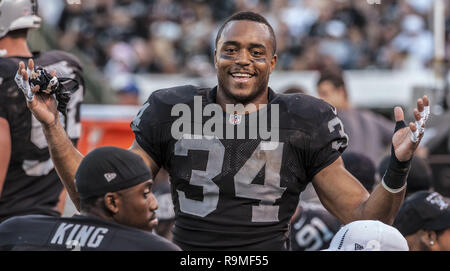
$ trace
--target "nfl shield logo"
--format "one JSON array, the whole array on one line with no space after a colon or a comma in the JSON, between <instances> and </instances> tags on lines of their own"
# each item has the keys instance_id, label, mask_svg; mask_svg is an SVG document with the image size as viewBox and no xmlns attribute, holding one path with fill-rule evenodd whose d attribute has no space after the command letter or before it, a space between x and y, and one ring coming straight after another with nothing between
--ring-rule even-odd
<instances>
[{"instance_id":1,"label":"nfl shield logo","mask_svg":"<svg viewBox=\"0 0 450 271\"><path fill-rule=\"evenodd\" d=\"M234 125L239 125L241 122L241 116L236 114L232 114L234 115L230 115L229 122Z\"/></svg>"}]
</instances>

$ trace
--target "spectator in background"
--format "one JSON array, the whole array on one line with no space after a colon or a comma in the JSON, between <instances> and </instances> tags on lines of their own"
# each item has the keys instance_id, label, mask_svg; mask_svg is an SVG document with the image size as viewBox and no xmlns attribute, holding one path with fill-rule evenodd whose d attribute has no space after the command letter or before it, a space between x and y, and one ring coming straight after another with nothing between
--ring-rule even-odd
<instances>
[{"instance_id":1,"label":"spectator in background","mask_svg":"<svg viewBox=\"0 0 450 271\"><path fill-rule=\"evenodd\" d=\"M394 222L394 226L403 234L407 240L411 251L450 251L450 218L449 199L443 197L437 192L420 191L409 196L404 202Z\"/></svg>"},{"instance_id":2,"label":"spectator in background","mask_svg":"<svg viewBox=\"0 0 450 271\"><path fill-rule=\"evenodd\" d=\"M333 20L328 22L325 28L326 35L319 43L318 49L320 54L331 58L341 67L346 68L350 67L351 57L354 52L351 51L350 45L346 37L347 33L347 29L346 25L342 22L338 20Z\"/></svg>"},{"instance_id":3,"label":"spectator in background","mask_svg":"<svg viewBox=\"0 0 450 271\"><path fill-rule=\"evenodd\" d=\"M140 91L137 84L133 78L131 74L125 74L120 74L114 78L111 78L110 82L113 88L116 92L116 100L118 104L123 105L140 105L139 98Z\"/></svg>"},{"instance_id":4,"label":"spectator in background","mask_svg":"<svg viewBox=\"0 0 450 271\"><path fill-rule=\"evenodd\" d=\"M379 221L371 220L358 220L350 223L341 228L338 233L334 237L327 251L409 251L408 243L399 231L395 228Z\"/></svg>"},{"instance_id":5,"label":"spectator in background","mask_svg":"<svg viewBox=\"0 0 450 271\"><path fill-rule=\"evenodd\" d=\"M367 110L353 108L349 99L347 89L341 71L331 71L329 72L322 72L317 83L317 88L318 96L336 108L340 119L342 120L344 126L344 130L347 134L349 138L349 144L346 151L349 151L366 154L371 159L373 163L378 164L382 156L391 144L392 132L394 129L394 124L383 117Z\"/></svg>"},{"instance_id":6,"label":"spectator in background","mask_svg":"<svg viewBox=\"0 0 450 271\"><path fill-rule=\"evenodd\" d=\"M433 178L432 174L432 170L426 159L416 156L411 160L411 168L407 178L406 196L405 197L418 191L422 191L424 190L428 191L432 188ZM377 171L381 179L389 166L390 155L384 157L381 161Z\"/></svg>"},{"instance_id":7,"label":"spectator in background","mask_svg":"<svg viewBox=\"0 0 450 271\"><path fill-rule=\"evenodd\" d=\"M140 105L139 100L139 90L135 84L131 84L125 86L117 91L116 96L118 104L123 105Z\"/></svg>"},{"instance_id":8,"label":"spectator in background","mask_svg":"<svg viewBox=\"0 0 450 271\"><path fill-rule=\"evenodd\" d=\"M407 69L420 69L425 68L433 56L433 36L431 32L425 28L425 23L423 18L417 15L412 14L405 17L402 22L402 31L393 40L391 45L394 52L398 54L406 53L405 57L401 64L401 67Z\"/></svg>"},{"instance_id":9,"label":"spectator in background","mask_svg":"<svg viewBox=\"0 0 450 271\"><path fill-rule=\"evenodd\" d=\"M358 69L379 68L396 69L418 67L429 67L432 47L428 18L432 5L432 0L410 0L400 1L384 0L381 5L373 6L364 1L340 0L304 0L300 1L248 0L211 1L139 0L118 0L114 1L81 1L81 5L67 4L62 11L57 12L56 8L61 8L61 4L54 5L52 12L45 12L60 31L59 43L65 49L69 49L76 45L90 57L103 69L111 57L109 47L118 42L132 43L137 38L145 40L145 46L151 53L151 59L137 65L136 69L140 72L159 72L163 73L184 72L195 75L210 76L204 72L213 70L212 56L214 49L213 40L218 27L223 19L239 11L251 10L265 15L274 27L278 37L279 68L283 70L312 70L335 66L346 69ZM189 65L193 60L201 65Z\"/></svg>"},{"instance_id":10,"label":"spectator in background","mask_svg":"<svg viewBox=\"0 0 450 271\"><path fill-rule=\"evenodd\" d=\"M342 156L345 168L357 179L360 181L360 182L369 193L371 193L374 187L377 182L376 177L376 169L375 165L371 159L367 155L353 152L345 152Z\"/></svg>"},{"instance_id":11,"label":"spectator in background","mask_svg":"<svg viewBox=\"0 0 450 271\"><path fill-rule=\"evenodd\" d=\"M0 250L68 250L78 247L79 250L129 250L174 251L180 250L177 246L158 236L151 233L158 223L155 213L158 204L152 191L153 180L150 170L139 156L127 150L114 147L102 147L91 152L83 159L76 172L76 187L81 197L81 215L76 215L70 218L58 218L40 215L23 216L11 218L0 225Z\"/></svg>"}]
</instances>

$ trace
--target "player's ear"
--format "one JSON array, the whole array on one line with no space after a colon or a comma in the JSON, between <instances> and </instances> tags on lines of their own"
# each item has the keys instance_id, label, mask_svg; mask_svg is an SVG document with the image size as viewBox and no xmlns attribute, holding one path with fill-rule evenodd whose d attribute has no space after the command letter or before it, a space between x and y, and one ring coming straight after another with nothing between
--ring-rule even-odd
<instances>
[{"instance_id":1,"label":"player's ear","mask_svg":"<svg viewBox=\"0 0 450 271\"><path fill-rule=\"evenodd\" d=\"M436 233L433 231L423 230L419 230L417 234L419 235L420 242L425 245L425 246L430 247L430 243L435 242L436 240Z\"/></svg>"},{"instance_id":2,"label":"player's ear","mask_svg":"<svg viewBox=\"0 0 450 271\"><path fill-rule=\"evenodd\" d=\"M218 68L217 65L217 49L215 49L214 52L214 63L216 70Z\"/></svg>"},{"instance_id":3,"label":"player's ear","mask_svg":"<svg viewBox=\"0 0 450 271\"><path fill-rule=\"evenodd\" d=\"M437 242L437 235L435 231L431 230L426 232L428 233L428 238L429 239L428 243L431 248L434 244L438 243Z\"/></svg>"},{"instance_id":4,"label":"player's ear","mask_svg":"<svg viewBox=\"0 0 450 271\"><path fill-rule=\"evenodd\" d=\"M108 192L110 193L106 193L104 197L104 202L106 209L107 209L114 214L116 214L119 212L120 198L118 194L114 192Z\"/></svg>"}]
</instances>

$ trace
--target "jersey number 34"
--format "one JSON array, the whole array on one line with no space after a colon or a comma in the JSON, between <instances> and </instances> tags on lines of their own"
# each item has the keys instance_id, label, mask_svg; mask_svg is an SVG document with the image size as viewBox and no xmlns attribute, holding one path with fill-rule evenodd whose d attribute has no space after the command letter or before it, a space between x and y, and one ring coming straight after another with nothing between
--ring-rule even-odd
<instances>
[{"instance_id":1,"label":"jersey number 34","mask_svg":"<svg viewBox=\"0 0 450 271\"><path fill-rule=\"evenodd\" d=\"M237 197L260 200L260 205L252 206L252 222L275 222L279 221L278 215L280 206L274 205L275 201L281 197L286 188L280 186L280 173L283 150L283 143L275 142L266 142L262 141L250 157L237 173L234 177L235 192ZM219 200L219 188L212 180L221 173L225 152L225 148L219 139L215 138L209 138L195 139L190 135L185 135L182 139L178 140L175 146L174 154L180 156L188 156L189 150L195 150L208 151L208 159L205 171L192 169L189 185L202 186L204 197L202 201L188 199L183 191L177 190L179 201L181 211L195 216L204 217L216 210ZM264 184L252 184L252 182L259 172L265 165L265 177Z\"/></svg>"}]
</instances>

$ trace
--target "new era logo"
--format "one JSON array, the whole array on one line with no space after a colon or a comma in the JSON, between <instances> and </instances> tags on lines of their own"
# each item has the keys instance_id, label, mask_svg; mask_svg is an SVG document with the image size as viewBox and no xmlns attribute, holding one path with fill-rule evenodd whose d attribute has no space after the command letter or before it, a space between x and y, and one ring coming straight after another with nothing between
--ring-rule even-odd
<instances>
[{"instance_id":1,"label":"new era logo","mask_svg":"<svg viewBox=\"0 0 450 271\"><path fill-rule=\"evenodd\" d=\"M363 246L357 243L355 243L355 251L363 250L365 248Z\"/></svg>"},{"instance_id":2,"label":"new era logo","mask_svg":"<svg viewBox=\"0 0 450 271\"><path fill-rule=\"evenodd\" d=\"M104 176L107 181L108 182L112 181L117 176L116 173L105 173Z\"/></svg>"}]
</instances>

